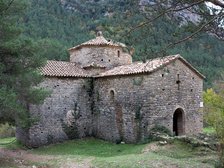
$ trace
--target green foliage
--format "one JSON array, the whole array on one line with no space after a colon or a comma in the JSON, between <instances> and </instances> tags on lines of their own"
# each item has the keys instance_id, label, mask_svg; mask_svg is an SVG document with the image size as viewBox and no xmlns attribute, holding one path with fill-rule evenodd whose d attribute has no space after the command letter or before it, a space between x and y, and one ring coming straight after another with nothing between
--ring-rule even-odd
<instances>
[{"instance_id":1,"label":"green foliage","mask_svg":"<svg viewBox=\"0 0 224 168\"><path fill-rule=\"evenodd\" d=\"M1 36L0 41L0 110L0 121L18 125L23 127L30 126L31 122L30 123L31 119L28 112L29 108L29 104L33 104L40 103L46 95L47 93L42 90L44 89L34 88L43 79L37 69L44 64L45 60L41 57L43 56L38 54L38 44L33 42L32 40L26 37L21 34L21 19L27 5L25 1L21 1L17 0L13 1L0 0L0 26L0 32Z\"/></svg>"},{"instance_id":2,"label":"green foliage","mask_svg":"<svg viewBox=\"0 0 224 168\"><path fill-rule=\"evenodd\" d=\"M179 53L201 72L206 76L205 88L210 87L214 80L221 79L224 65L223 52L224 54L223 42L219 41L214 37L206 33L202 33L196 38L174 47L161 52L167 45L189 35L195 29L195 25L190 24L180 27L179 24L180 21L174 18L161 17L155 21L139 29L132 31L132 28L140 24L144 24L145 18L154 17L158 14L158 11L152 11L149 7L143 10L139 7L139 0L127 1L110 0L84 1L71 0L67 1L51 0L44 1L38 0L32 0L28 5L25 0L20 1L16 0L10 5L7 0L0 0L0 24L1 22L0 31L0 54L7 52L7 55L15 55L12 60L7 56L6 60L1 58L0 63L0 73L8 71L12 74L28 74L20 76L27 80L19 81L24 84L19 88L19 92L30 93L21 97L28 97L36 103L33 98L41 96L29 96L37 93L33 91L29 91L29 81L34 81L32 86L41 81L41 78L36 78L39 74L32 74L32 69L43 65L44 60L42 59L43 55L48 59L59 60L68 60L68 54L67 49L83 42L95 36L95 31L102 30L105 36L124 43L131 47L135 47L135 53L133 56L134 61L140 60L144 61L155 57ZM19 83L14 79L8 79L8 75L1 75L0 80L5 81L11 81L1 86L0 91L1 97L5 97L2 106L6 109L7 104L10 104L5 112L9 116L16 110L23 111L16 102L18 97L14 89L9 83ZM14 66L16 62L21 62L20 66ZM202 6L200 10L205 10ZM136 84L140 84L139 80ZM25 30L23 33L22 28Z\"/></svg>"},{"instance_id":3,"label":"green foliage","mask_svg":"<svg viewBox=\"0 0 224 168\"><path fill-rule=\"evenodd\" d=\"M141 120L142 118L141 113L142 105L136 105L135 108L135 119L137 120Z\"/></svg>"},{"instance_id":4,"label":"green foliage","mask_svg":"<svg viewBox=\"0 0 224 168\"><path fill-rule=\"evenodd\" d=\"M207 122L214 128L220 143L219 149L220 155L220 161L222 166L224 167L224 90L220 90L223 92L216 93L213 89L207 89L206 92L205 91L203 97L205 104L205 113Z\"/></svg>"},{"instance_id":5,"label":"green foliage","mask_svg":"<svg viewBox=\"0 0 224 168\"><path fill-rule=\"evenodd\" d=\"M25 29L24 35L30 37L36 41L38 41L44 55L46 55L48 59L63 60L68 60L68 54L66 49L79 44L95 36L95 32L102 29L104 36L124 43L131 48L135 47L135 52L133 56L134 61L141 60L143 61L160 56L179 53L189 61L194 66L198 69L206 76L205 87L206 88L210 87L214 80L221 79L221 74L223 70L224 64L223 54L224 50L223 46L224 42L218 40L214 37L205 33L201 33L194 40L193 38L186 42L160 52L162 50L169 44L187 36L197 28L194 24L190 23L180 27L180 19L169 17L161 17L155 21L145 26L138 29L131 30L138 25L144 24L147 18L153 18L157 16L162 7L163 6L158 6L158 10L153 10L146 6L143 11L139 6L139 0L128 1L110 0L85 1L69 0L62 1L48 0L49 1L32 0L27 11L26 10L25 15L21 20ZM205 11L205 7L202 4L199 9Z\"/></svg>"},{"instance_id":6,"label":"green foliage","mask_svg":"<svg viewBox=\"0 0 224 168\"><path fill-rule=\"evenodd\" d=\"M7 138L0 138L0 147L1 147L13 150L22 149L28 149L19 141L15 139L17 138L13 137L9 137Z\"/></svg>"},{"instance_id":7,"label":"green foliage","mask_svg":"<svg viewBox=\"0 0 224 168\"><path fill-rule=\"evenodd\" d=\"M151 130L152 132L156 132L166 134L170 136L172 136L172 134L170 130L164 126L160 125L158 125L158 124L154 126Z\"/></svg>"},{"instance_id":8,"label":"green foliage","mask_svg":"<svg viewBox=\"0 0 224 168\"><path fill-rule=\"evenodd\" d=\"M3 124L0 124L0 138L13 137L15 136L15 127L12 126L7 123Z\"/></svg>"},{"instance_id":9,"label":"green foliage","mask_svg":"<svg viewBox=\"0 0 224 168\"><path fill-rule=\"evenodd\" d=\"M68 125L67 123L63 122L62 123L62 128L64 132L65 132L69 139L74 139L78 138L78 129L76 125L76 123L75 123L72 125ZM51 144L51 141L47 142L50 144Z\"/></svg>"},{"instance_id":10,"label":"green foliage","mask_svg":"<svg viewBox=\"0 0 224 168\"><path fill-rule=\"evenodd\" d=\"M90 98L93 94L94 90L93 91L94 86L93 88L94 84L94 80L90 78L91 79L87 79L84 86Z\"/></svg>"},{"instance_id":11,"label":"green foliage","mask_svg":"<svg viewBox=\"0 0 224 168\"><path fill-rule=\"evenodd\" d=\"M133 85L140 86L142 83L144 79L144 77L142 75L141 77L137 77L133 79Z\"/></svg>"},{"instance_id":12,"label":"green foliage","mask_svg":"<svg viewBox=\"0 0 224 168\"><path fill-rule=\"evenodd\" d=\"M215 129L212 127L206 127L204 128L203 129L203 133L208 134L215 134Z\"/></svg>"}]
</instances>

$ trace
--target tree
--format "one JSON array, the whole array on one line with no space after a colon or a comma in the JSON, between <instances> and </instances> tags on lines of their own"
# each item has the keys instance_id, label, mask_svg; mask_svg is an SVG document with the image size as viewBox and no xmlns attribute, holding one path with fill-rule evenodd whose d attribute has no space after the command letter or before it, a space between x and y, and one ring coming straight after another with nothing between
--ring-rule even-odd
<instances>
[{"instance_id":1,"label":"tree","mask_svg":"<svg viewBox=\"0 0 224 168\"><path fill-rule=\"evenodd\" d=\"M207 77L205 81L205 88L211 87L214 79L221 79L221 72L224 64L223 59L223 50L221 46L224 44L224 40L221 40L224 35L221 36L224 31L220 24L224 14L220 9L210 8L210 9L206 6L205 1L198 1L175 0L169 1L159 0L143 1L135 0L131 2L129 9L128 9L122 14L121 12L117 18L122 21L117 21L116 27L121 27L122 32L120 38L126 44L129 46L135 46L135 53L133 57L134 60L140 60L151 59L157 57L162 57L168 55L179 53L201 72ZM118 18L122 17L122 19Z\"/></svg>"},{"instance_id":2,"label":"tree","mask_svg":"<svg viewBox=\"0 0 224 168\"><path fill-rule=\"evenodd\" d=\"M204 91L204 95L205 111L205 118L208 123L212 126L213 126L216 132L217 138L218 136L219 142L220 144L218 149L220 154L220 158L221 164L220 166L224 167L224 92L223 88L219 93L217 93L212 89L207 89L205 93Z\"/></svg>"},{"instance_id":3,"label":"tree","mask_svg":"<svg viewBox=\"0 0 224 168\"><path fill-rule=\"evenodd\" d=\"M0 122L8 122L15 125L23 127L28 126L32 123L32 119L29 114L29 104L39 103L43 100L47 93L47 92L40 88L34 87L43 79L37 69L44 64L45 60L39 52L38 45L28 38L22 35L21 20L27 5L26 1L20 0L0 0Z\"/></svg>"},{"instance_id":4,"label":"tree","mask_svg":"<svg viewBox=\"0 0 224 168\"><path fill-rule=\"evenodd\" d=\"M145 17L145 21L142 22L136 26L131 29L129 33L145 26L154 22L160 18L165 16L169 18L170 17L174 17L181 20L180 26L185 26L187 31L191 33L184 37L181 37L179 40L173 41L166 46L163 51L178 44L191 39L198 34L203 31L212 33L214 35L218 38L224 40L224 36L223 21L224 11L223 13L224 7L224 1L222 0L177 0L167 1L161 0L157 1L153 0L154 1L142 1L140 5ZM190 15L194 15L194 19L189 19ZM186 20L191 22L194 24L186 24Z\"/></svg>"}]
</instances>

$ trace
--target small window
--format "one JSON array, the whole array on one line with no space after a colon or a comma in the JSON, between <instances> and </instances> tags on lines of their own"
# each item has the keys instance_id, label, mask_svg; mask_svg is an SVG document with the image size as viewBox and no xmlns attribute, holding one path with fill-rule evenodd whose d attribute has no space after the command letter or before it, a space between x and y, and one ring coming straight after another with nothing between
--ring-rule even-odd
<instances>
[{"instance_id":1,"label":"small window","mask_svg":"<svg viewBox=\"0 0 224 168\"><path fill-rule=\"evenodd\" d=\"M117 53L118 57L120 57L120 50L118 50Z\"/></svg>"},{"instance_id":2,"label":"small window","mask_svg":"<svg viewBox=\"0 0 224 168\"><path fill-rule=\"evenodd\" d=\"M193 89L189 90L192 92L193 92Z\"/></svg>"},{"instance_id":3,"label":"small window","mask_svg":"<svg viewBox=\"0 0 224 168\"><path fill-rule=\"evenodd\" d=\"M177 73L177 78L178 78L176 82L176 83L178 86L178 90L180 90L180 83L181 83L180 79L180 75L178 74Z\"/></svg>"},{"instance_id":4,"label":"small window","mask_svg":"<svg viewBox=\"0 0 224 168\"><path fill-rule=\"evenodd\" d=\"M192 77L192 81L193 80L196 78Z\"/></svg>"},{"instance_id":5,"label":"small window","mask_svg":"<svg viewBox=\"0 0 224 168\"><path fill-rule=\"evenodd\" d=\"M110 93L110 99L113 100L114 100L114 94L115 96L114 90L111 90Z\"/></svg>"},{"instance_id":6,"label":"small window","mask_svg":"<svg viewBox=\"0 0 224 168\"><path fill-rule=\"evenodd\" d=\"M101 59L101 63L103 60L104 59Z\"/></svg>"},{"instance_id":7,"label":"small window","mask_svg":"<svg viewBox=\"0 0 224 168\"><path fill-rule=\"evenodd\" d=\"M164 74L160 75L163 77L164 77Z\"/></svg>"},{"instance_id":8,"label":"small window","mask_svg":"<svg viewBox=\"0 0 224 168\"><path fill-rule=\"evenodd\" d=\"M110 63L110 58L109 61Z\"/></svg>"}]
</instances>

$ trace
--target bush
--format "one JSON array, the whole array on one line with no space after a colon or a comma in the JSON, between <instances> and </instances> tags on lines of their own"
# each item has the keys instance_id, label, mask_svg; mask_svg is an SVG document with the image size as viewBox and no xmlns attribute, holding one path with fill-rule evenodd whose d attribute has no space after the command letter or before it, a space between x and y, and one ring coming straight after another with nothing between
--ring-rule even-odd
<instances>
[{"instance_id":1,"label":"bush","mask_svg":"<svg viewBox=\"0 0 224 168\"><path fill-rule=\"evenodd\" d=\"M0 124L0 138L13 137L15 136L15 127L12 126L7 123L3 124Z\"/></svg>"},{"instance_id":2,"label":"bush","mask_svg":"<svg viewBox=\"0 0 224 168\"><path fill-rule=\"evenodd\" d=\"M140 144L150 143L151 142L156 141L160 141L162 140L163 142L164 138L167 140L173 136L170 130L164 126L160 125L155 125L150 131L150 132L149 136L144 138L144 139L141 140Z\"/></svg>"},{"instance_id":3,"label":"bush","mask_svg":"<svg viewBox=\"0 0 224 168\"><path fill-rule=\"evenodd\" d=\"M152 132L156 132L166 134L170 136L172 136L172 134L170 130L164 126L160 125L155 125L151 130Z\"/></svg>"}]
</instances>

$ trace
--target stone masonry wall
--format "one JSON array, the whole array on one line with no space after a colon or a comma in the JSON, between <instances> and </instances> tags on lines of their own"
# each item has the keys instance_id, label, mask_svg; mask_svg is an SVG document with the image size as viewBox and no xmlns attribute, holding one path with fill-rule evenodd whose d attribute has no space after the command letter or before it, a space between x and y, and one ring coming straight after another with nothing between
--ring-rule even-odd
<instances>
[{"instance_id":1,"label":"stone masonry wall","mask_svg":"<svg viewBox=\"0 0 224 168\"><path fill-rule=\"evenodd\" d=\"M134 143L148 138L150 131L155 125L162 125L168 128L172 133L173 129L173 120L174 112L178 109L182 109L184 113L184 122L182 123L184 126L183 133L188 135L192 134L196 134L202 130L203 123L202 102L202 98L203 80L184 64L179 59L162 68L150 74L141 74L122 76L107 77L101 78L59 78L47 77L41 86L52 91L52 94L46 99L42 105L36 106L30 106L31 116L36 118L37 122L29 129L23 129L17 128L16 137L27 145L34 147L63 141L69 139L80 138L88 136L93 136L114 142L124 141L127 143Z\"/></svg>"},{"instance_id":2,"label":"stone masonry wall","mask_svg":"<svg viewBox=\"0 0 224 168\"><path fill-rule=\"evenodd\" d=\"M202 130L203 124L202 110L201 106L202 98L203 80L198 76L184 64L179 60L176 61L161 69L151 74L143 74L124 76L120 76L101 78L97 78L95 81L94 96L95 106L93 114L94 121L93 134L97 137L114 142L124 141L128 143L136 142L148 137L150 132L150 129L156 125L162 125L168 128L172 133L173 129L173 115L176 109L181 108L184 112L184 134L190 135L191 134L196 134Z\"/></svg>"},{"instance_id":3,"label":"stone masonry wall","mask_svg":"<svg viewBox=\"0 0 224 168\"><path fill-rule=\"evenodd\" d=\"M37 147L42 145L54 143L63 141L69 139L80 138L92 135L92 118L91 109L92 103L91 99L92 95L92 79L70 78L46 78L44 82L40 86L52 91L51 96L47 97L42 105L30 107L31 115L37 119L37 121L30 129L26 130L17 128L17 138L24 142L25 144L30 146Z\"/></svg>"},{"instance_id":4,"label":"stone masonry wall","mask_svg":"<svg viewBox=\"0 0 224 168\"><path fill-rule=\"evenodd\" d=\"M131 64L132 62L132 57L127 53L123 51L122 47L95 46L85 46L77 50L70 51L70 62L75 62L81 65L81 66L85 66L90 64L93 62L97 64L103 65L108 68L109 68L121 65Z\"/></svg>"}]
</instances>

